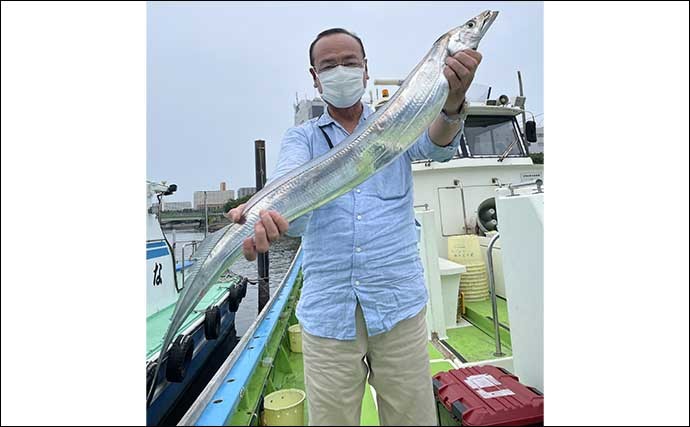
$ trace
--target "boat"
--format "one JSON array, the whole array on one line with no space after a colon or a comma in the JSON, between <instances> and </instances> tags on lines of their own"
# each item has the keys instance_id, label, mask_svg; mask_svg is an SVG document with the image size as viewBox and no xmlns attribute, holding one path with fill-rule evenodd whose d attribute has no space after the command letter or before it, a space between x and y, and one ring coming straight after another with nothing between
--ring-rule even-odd
<instances>
[{"instance_id":1,"label":"boat","mask_svg":"<svg viewBox=\"0 0 690 427\"><path fill-rule=\"evenodd\" d=\"M471 102L459 150L453 159L444 163L425 161L413 163L414 205L419 234L419 247L429 298L427 308L429 376L456 369L481 366L492 366L516 377L537 394L543 394L543 165L532 163L528 143L535 140L532 124L521 128L517 118L524 113L525 98L502 96L497 99ZM180 421L179 425L267 425L265 398L281 390L304 390L303 363L295 331L298 320L295 313L302 283L300 250L274 295L233 351ZM362 404L360 425L378 425L376 390L367 383ZM295 125L322 114L325 104L319 99L305 99L295 103ZM374 109L384 105L390 95L384 89L383 96L369 99ZM302 412L299 426L308 424L306 404L304 400L294 411ZM385 80L378 83L392 85L399 84L400 80Z\"/></svg>"},{"instance_id":2,"label":"boat","mask_svg":"<svg viewBox=\"0 0 690 427\"><path fill-rule=\"evenodd\" d=\"M153 375L156 365L162 363L160 374L151 401L147 408L147 425L157 425L175 423L195 399L197 394L215 371L213 361L217 360L215 367L228 355L237 342L235 323L235 314L247 290L247 279L236 276L229 276L212 287L180 329L178 337L167 352L161 357L161 346L175 304L184 285L186 272L194 262L194 251L199 242L175 242L171 245L163 232L158 217L158 208L148 208L147 214L147 240L146 244L147 278L146 358L147 392L152 387ZM177 188L174 184L147 181L147 206L152 206L153 197L158 198L158 207L162 198L175 192ZM178 246L183 253L179 262L174 258Z\"/></svg>"}]
</instances>

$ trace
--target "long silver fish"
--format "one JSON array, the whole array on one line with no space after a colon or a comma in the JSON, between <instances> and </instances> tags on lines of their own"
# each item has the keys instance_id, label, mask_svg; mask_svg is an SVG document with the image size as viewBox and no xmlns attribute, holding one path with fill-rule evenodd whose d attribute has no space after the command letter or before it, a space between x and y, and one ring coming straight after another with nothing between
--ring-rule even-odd
<instances>
[{"instance_id":1,"label":"long silver fish","mask_svg":"<svg viewBox=\"0 0 690 427\"><path fill-rule=\"evenodd\" d=\"M192 268L177 303L161 349L161 356L167 350L179 328L208 290L242 253L242 242L252 236L261 210L276 210L289 222L327 203L349 191L389 164L410 147L439 114L447 98L449 87L443 72L446 57L465 49L475 49L497 16L497 11L485 11L460 26L448 31L435 42L429 52L408 76L399 89L384 107L368 118L366 126L354 132L330 151L272 182L252 197L244 208L244 224L232 224L208 237L197 251L197 261ZM155 388L159 362L151 389Z\"/></svg>"}]
</instances>

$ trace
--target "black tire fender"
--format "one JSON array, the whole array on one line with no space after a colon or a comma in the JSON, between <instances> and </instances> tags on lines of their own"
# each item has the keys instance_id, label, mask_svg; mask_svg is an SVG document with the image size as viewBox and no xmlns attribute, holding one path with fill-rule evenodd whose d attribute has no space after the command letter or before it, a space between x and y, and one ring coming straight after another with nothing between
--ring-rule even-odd
<instances>
[{"instance_id":1,"label":"black tire fender","mask_svg":"<svg viewBox=\"0 0 690 427\"><path fill-rule=\"evenodd\" d=\"M220 334L221 324L221 315L220 310L216 305L206 310L205 314L204 325L204 332L206 340L214 340L218 338Z\"/></svg>"},{"instance_id":2,"label":"black tire fender","mask_svg":"<svg viewBox=\"0 0 690 427\"><path fill-rule=\"evenodd\" d=\"M169 382L178 383L183 381L192 360L194 348L194 339L190 336L178 335L178 336L173 343L169 352L166 365L166 378Z\"/></svg>"}]
</instances>

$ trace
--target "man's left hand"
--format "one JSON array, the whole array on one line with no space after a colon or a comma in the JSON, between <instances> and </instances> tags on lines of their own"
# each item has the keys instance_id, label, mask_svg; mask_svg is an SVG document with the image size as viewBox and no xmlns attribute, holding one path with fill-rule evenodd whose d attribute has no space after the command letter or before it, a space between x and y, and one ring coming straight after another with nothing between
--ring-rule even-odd
<instances>
[{"instance_id":1,"label":"man's left hand","mask_svg":"<svg viewBox=\"0 0 690 427\"><path fill-rule=\"evenodd\" d=\"M445 63L444 74L449 83L449 93L444 108L447 114L457 114L464 102L466 93L474 77L476 71L482 59L482 55L478 52L473 50L463 50L452 56L447 57Z\"/></svg>"}]
</instances>

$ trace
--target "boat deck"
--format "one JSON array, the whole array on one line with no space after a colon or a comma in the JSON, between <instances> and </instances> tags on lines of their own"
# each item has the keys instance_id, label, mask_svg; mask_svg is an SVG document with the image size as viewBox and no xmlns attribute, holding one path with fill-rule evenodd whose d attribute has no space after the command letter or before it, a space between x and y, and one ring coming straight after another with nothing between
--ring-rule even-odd
<instances>
[{"instance_id":1,"label":"boat deck","mask_svg":"<svg viewBox=\"0 0 690 427\"><path fill-rule=\"evenodd\" d=\"M248 341L247 354L264 340L260 356L251 356L257 361L250 376L240 381L239 373L246 377L247 372L233 369L241 363L239 361L218 379L219 388L209 395L198 418L193 422L206 423L219 423L227 425L261 425L263 397L276 390L294 388L305 390L302 353L291 352L288 327L297 323L295 308L299 299L302 281L301 272L294 280L294 285L280 292L279 299L285 301L267 312L275 315L278 309L282 313L273 320L265 319L257 327L256 335ZM502 366L512 366L509 324L505 300L498 300L499 320L501 325L502 351L504 355L496 357L490 302L466 303L466 312L457 326L447 330L447 338L440 341L435 338L427 346L430 368L430 377L439 372L455 369L467 364L487 363ZM363 395L360 424L364 426L379 425L376 390L367 383ZM304 401L304 423L308 423L307 401ZM268 337L263 336L268 329L272 331ZM241 390L237 396L240 385Z\"/></svg>"},{"instance_id":2,"label":"boat deck","mask_svg":"<svg viewBox=\"0 0 690 427\"><path fill-rule=\"evenodd\" d=\"M463 322L463 325L447 330L448 340L429 342L427 347L430 363L430 377L440 372L458 368L464 363L468 363L495 360L495 344L493 336L471 323ZM303 362L301 353L292 353L286 345L287 358L289 365L290 374L275 382L281 384L279 388L295 388L304 390ZM378 426L379 422L375 389L367 382L363 398L360 422L360 426ZM472 303L467 307L472 313L472 317L484 317L488 313L490 325L493 329L491 317L491 306L489 302ZM504 324L508 324L506 304L504 300L499 300L499 320ZM510 357L512 353L509 344L503 343L502 348L505 357ZM305 423L308 419L307 402L305 401L304 415ZM273 375L279 375L280 366L276 364ZM448 355L444 357L444 352Z\"/></svg>"}]
</instances>

